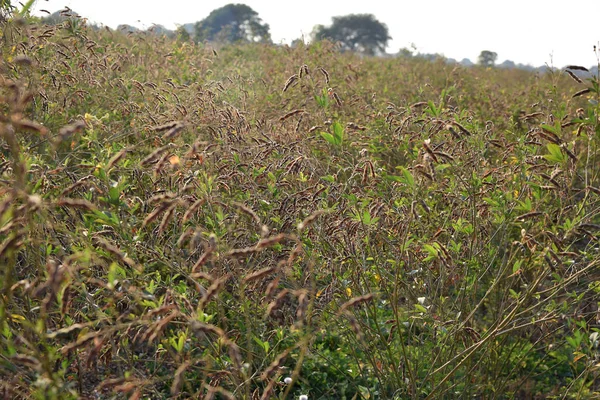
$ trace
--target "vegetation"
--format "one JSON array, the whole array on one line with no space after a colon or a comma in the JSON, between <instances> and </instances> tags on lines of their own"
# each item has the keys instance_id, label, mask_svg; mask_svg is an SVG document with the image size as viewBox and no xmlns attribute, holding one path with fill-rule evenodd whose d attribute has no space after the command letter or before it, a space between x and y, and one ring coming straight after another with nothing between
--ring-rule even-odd
<instances>
[{"instance_id":1,"label":"vegetation","mask_svg":"<svg viewBox=\"0 0 600 400\"><path fill-rule=\"evenodd\" d=\"M600 297L600 86L597 78L580 67L539 75L524 71L461 67L417 58L382 59L337 52L329 41L289 48L258 43L226 46L217 52L211 46L146 34L87 29L84 22L46 26L6 21L1 29L0 109L0 397L49 399L92 398L330 398L334 399L533 398L592 398L600 395L598 305Z\"/></svg>"},{"instance_id":2,"label":"vegetation","mask_svg":"<svg viewBox=\"0 0 600 400\"><path fill-rule=\"evenodd\" d=\"M204 40L226 42L270 42L269 25L261 21L256 11L244 4L229 4L213 11L204 19L195 24L196 39L200 42Z\"/></svg>"},{"instance_id":3,"label":"vegetation","mask_svg":"<svg viewBox=\"0 0 600 400\"><path fill-rule=\"evenodd\" d=\"M495 66L494 65L496 62L498 56L497 53L487 50L483 50L478 57L478 64L487 67Z\"/></svg>"},{"instance_id":4,"label":"vegetation","mask_svg":"<svg viewBox=\"0 0 600 400\"><path fill-rule=\"evenodd\" d=\"M321 25L317 25L314 29L313 35L316 40L328 39L341 44L343 50L361 53L368 55L384 54L388 41L392 39L389 35L387 26L379 21L371 14L350 14L352 15L333 17L333 24L328 27Z\"/></svg>"}]
</instances>

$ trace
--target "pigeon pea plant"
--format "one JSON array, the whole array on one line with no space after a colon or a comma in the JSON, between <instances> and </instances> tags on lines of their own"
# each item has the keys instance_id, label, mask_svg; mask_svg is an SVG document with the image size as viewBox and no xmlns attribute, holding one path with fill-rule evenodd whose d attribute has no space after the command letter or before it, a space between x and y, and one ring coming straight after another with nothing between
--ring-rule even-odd
<instances>
[{"instance_id":1,"label":"pigeon pea plant","mask_svg":"<svg viewBox=\"0 0 600 400\"><path fill-rule=\"evenodd\" d=\"M131 34L88 28L83 20L51 26L4 21L0 81L0 395L5 398L302 398L591 398L599 395L600 207L600 118L598 78L575 66L538 75L518 70L469 68L417 59L385 59L353 56L326 42L292 48L261 44L233 45L218 49L143 33Z\"/></svg>"}]
</instances>

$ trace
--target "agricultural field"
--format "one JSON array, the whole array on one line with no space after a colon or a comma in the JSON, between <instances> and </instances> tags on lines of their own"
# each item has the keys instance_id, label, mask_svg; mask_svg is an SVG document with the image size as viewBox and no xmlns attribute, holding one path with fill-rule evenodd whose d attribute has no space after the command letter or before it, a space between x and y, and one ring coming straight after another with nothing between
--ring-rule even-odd
<instances>
[{"instance_id":1,"label":"agricultural field","mask_svg":"<svg viewBox=\"0 0 600 400\"><path fill-rule=\"evenodd\" d=\"M218 46L89 28L75 19L53 27L11 19L2 25L0 84L0 397L10 399L142 398L281 399L597 398L600 394L600 251L600 91L598 78L576 68L539 74L516 70L459 66L410 58L358 57L325 42L288 47L258 44Z\"/></svg>"}]
</instances>

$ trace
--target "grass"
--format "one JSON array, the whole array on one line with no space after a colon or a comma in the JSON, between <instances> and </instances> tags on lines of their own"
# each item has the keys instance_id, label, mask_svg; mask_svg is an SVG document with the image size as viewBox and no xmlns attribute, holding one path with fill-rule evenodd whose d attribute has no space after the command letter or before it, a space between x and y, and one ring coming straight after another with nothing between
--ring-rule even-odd
<instances>
[{"instance_id":1,"label":"grass","mask_svg":"<svg viewBox=\"0 0 600 400\"><path fill-rule=\"evenodd\" d=\"M363 58L340 52L328 42L293 48L256 45L214 47L150 36L93 30L77 19L52 27L11 20L2 27L0 150L0 392L4 398L299 398L371 399L380 398L590 398L598 396L600 177L599 77L589 76L578 82L559 70L540 75L522 71L462 67L414 59Z\"/></svg>"}]
</instances>

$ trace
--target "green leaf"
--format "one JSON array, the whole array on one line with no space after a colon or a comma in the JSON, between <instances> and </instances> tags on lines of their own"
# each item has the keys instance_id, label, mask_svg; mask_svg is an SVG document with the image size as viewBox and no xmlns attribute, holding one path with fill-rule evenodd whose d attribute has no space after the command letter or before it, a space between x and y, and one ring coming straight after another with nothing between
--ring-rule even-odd
<instances>
[{"instance_id":1,"label":"green leaf","mask_svg":"<svg viewBox=\"0 0 600 400\"><path fill-rule=\"evenodd\" d=\"M183 350L186 339L186 334L183 332L181 332L179 338L178 342L178 346L177 351L180 352Z\"/></svg>"},{"instance_id":2,"label":"green leaf","mask_svg":"<svg viewBox=\"0 0 600 400\"><path fill-rule=\"evenodd\" d=\"M118 265L114 262L110 265L109 270L107 275L108 287L113 289L118 281L117 279L118 277L118 269L117 271Z\"/></svg>"},{"instance_id":3,"label":"green leaf","mask_svg":"<svg viewBox=\"0 0 600 400\"><path fill-rule=\"evenodd\" d=\"M514 264L512 270L513 274L520 270L522 263L523 260L517 260Z\"/></svg>"},{"instance_id":4,"label":"green leaf","mask_svg":"<svg viewBox=\"0 0 600 400\"><path fill-rule=\"evenodd\" d=\"M419 304L415 304L415 310L419 312L426 313L427 311L427 310L423 305Z\"/></svg>"},{"instance_id":5,"label":"green leaf","mask_svg":"<svg viewBox=\"0 0 600 400\"><path fill-rule=\"evenodd\" d=\"M118 226L119 222L118 218L115 215L108 211L104 211L94 210L92 212L97 218L93 221L99 223L112 225L113 226Z\"/></svg>"},{"instance_id":6,"label":"green leaf","mask_svg":"<svg viewBox=\"0 0 600 400\"><path fill-rule=\"evenodd\" d=\"M423 248L428 254L424 261L429 261L438 258L439 251L435 246L427 244L423 244Z\"/></svg>"},{"instance_id":7,"label":"green leaf","mask_svg":"<svg viewBox=\"0 0 600 400\"><path fill-rule=\"evenodd\" d=\"M572 337L566 337L566 339L569 344L572 348L578 348L578 344L576 339Z\"/></svg>"},{"instance_id":8,"label":"green leaf","mask_svg":"<svg viewBox=\"0 0 600 400\"><path fill-rule=\"evenodd\" d=\"M257 336L253 336L253 340L267 353L269 352L270 345L268 341L263 341L259 338Z\"/></svg>"},{"instance_id":9,"label":"green leaf","mask_svg":"<svg viewBox=\"0 0 600 400\"><path fill-rule=\"evenodd\" d=\"M21 10L18 11L19 16L23 17L24 16L29 14L30 12L31 7L33 6L36 0L30 0L25 3L26 4L20 3L22 6Z\"/></svg>"},{"instance_id":10,"label":"green leaf","mask_svg":"<svg viewBox=\"0 0 600 400\"><path fill-rule=\"evenodd\" d=\"M559 133L556 127L551 125L544 124L540 127L542 127L542 129L550 132L556 135Z\"/></svg>"},{"instance_id":11,"label":"green leaf","mask_svg":"<svg viewBox=\"0 0 600 400\"><path fill-rule=\"evenodd\" d=\"M407 169L401 166L397 166L396 169L400 170L403 176L387 175L384 178L393 181L402 183L414 189L415 187L415 183L414 178L411 172Z\"/></svg>"},{"instance_id":12,"label":"green leaf","mask_svg":"<svg viewBox=\"0 0 600 400\"><path fill-rule=\"evenodd\" d=\"M368 225L370 225L371 221L371 216L368 210L366 210L363 212L362 219L363 224Z\"/></svg>"},{"instance_id":13,"label":"green leaf","mask_svg":"<svg viewBox=\"0 0 600 400\"><path fill-rule=\"evenodd\" d=\"M115 205L119 205L120 203L120 195L121 193L119 188L117 187L111 187L108 192L109 196L108 198L110 203L111 204Z\"/></svg>"},{"instance_id":14,"label":"green leaf","mask_svg":"<svg viewBox=\"0 0 600 400\"><path fill-rule=\"evenodd\" d=\"M547 148L550 154L548 154L544 155L544 158L549 161L557 163L562 163L566 161L566 157L563 153L559 145L553 143L549 143L548 145L547 143Z\"/></svg>"},{"instance_id":15,"label":"green leaf","mask_svg":"<svg viewBox=\"0 0 600 400\"><path fill-rule=\"evenodd\" d=\"M336 143L336 140L333 135L327 132L321 132L320 135L329 143L333 145L337 144Z\"/></svg>"},{"instance_id":16,"label":"green leaf","mask_svg":"<svg viewBox=\"0 0 600 400\"><path fill-rule=\"evenodd\" d=\"M334 134L331 134L327 132L320 132L320 135L329 143L336 146L341 146L343 139L344 131L343 127L340 123L336 122L332 125L333 133Z\"/></svg>"},{"instance_id":17,"label":"green leaf","mask_svg":"<svg viewBox=\"0 0 600 400\"><path fill-rule=\"evenodd\" d=\"M405 179L405 183L412 188L416 187L415 186L415 183L414 178L412 174L408 169L404 168L401 169L403 175Z\"/></svg>"},{"instance_id":18,"label":"green leaf","mask_svg":"<svg viewBox=\"0 0 600 400\"><path fill-rule=\"evenodd\" d=\"M441 116L441 112L440 108L436 107L435 103L434 102L430 100L429 102L428 100L428 108L424 111L430 115L437 117Z\"/></svg>"},{"instance_id":19,"label":"green leaf","mask_svg":"<svg viewBox=\"0 0 600 400\"><path fill-rule=\"evenodd\" d=\"M336 121L333 125L333 136L336 140L336 144L341 145L343 140L344 133L344 129L342 125L338 122Z\"/></svg>"}]
</instances>

